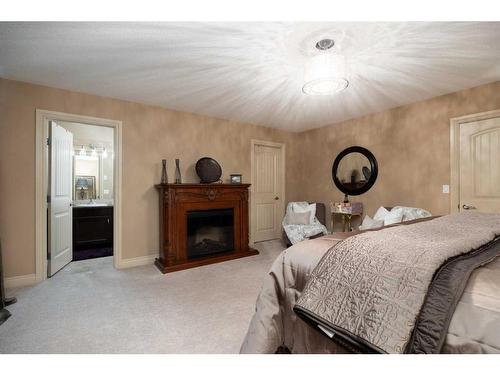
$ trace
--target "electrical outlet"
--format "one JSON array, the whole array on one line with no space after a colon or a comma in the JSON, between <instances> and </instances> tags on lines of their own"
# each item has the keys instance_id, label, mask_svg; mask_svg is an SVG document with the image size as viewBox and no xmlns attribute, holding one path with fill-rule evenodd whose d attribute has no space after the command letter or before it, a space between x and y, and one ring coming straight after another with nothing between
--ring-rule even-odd
<instances>
[{"instance_id":1,"label":"electrical outlet","mask_svg":"<svg viewBox=\"0 0 500 375\"><path fill-rule=\"evenodd\" d=\"M450 189L449 185L442 185L442 192L445 194L449 194L450 190Z\"/></svg>"}]
</instances>

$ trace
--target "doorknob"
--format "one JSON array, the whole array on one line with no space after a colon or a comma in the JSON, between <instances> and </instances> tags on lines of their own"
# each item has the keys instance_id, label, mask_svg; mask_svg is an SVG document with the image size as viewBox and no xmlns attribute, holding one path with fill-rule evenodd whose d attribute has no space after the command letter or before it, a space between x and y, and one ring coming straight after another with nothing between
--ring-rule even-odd
<instances>
[{"instance_id":1,"label":"doorknob","mask_svg":"<svg viewBox=\"0 0 500 375\"><path fill-rule=\"evenodd\" d=\"M465 203L462 207L463 209L468 210L472 209L476 209L476 207L471 205L467 205Z\"/></svg>"},{"instance_id":2,"label":"doorknob","mask_svg":"<svg viewBox=\"0 0 500 375\"><path fill-rule=\"evenodd\" d=\"M279 200L279 197L276 196L274 199L275 200Z\"/></svg>"}]
</instances>

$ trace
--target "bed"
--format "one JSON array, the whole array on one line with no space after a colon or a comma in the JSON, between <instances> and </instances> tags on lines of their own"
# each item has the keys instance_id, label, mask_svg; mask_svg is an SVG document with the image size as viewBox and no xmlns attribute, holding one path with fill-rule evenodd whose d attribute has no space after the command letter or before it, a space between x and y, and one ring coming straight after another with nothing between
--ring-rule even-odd
<instances>
[{"instance_id":1,"label":"bed","mask_svg":"<svg viewBox=\"0 0 500 375\"><path fill-rule=\"evenodd\" d=\"M335 246L346 239L362 232L352 232L344 235L336 234L302 242L283 251L273 264L265 279L256 303L256 310L241 348L240 353L349 353L353 352L349 347L331 339L327 333L310 324L307 320L298 317L294 309L303 292L308 280L318 264L330 249L335 250ZM444 342L440 348L440 353L500 353L500 259L496 257L473 271L455 307L444 337ZM438 220L433 217L399 224L403 225L421 225L423 221ZM391 230L394 226L382 228L380 232Z\"/></svg>"}]
</instances>

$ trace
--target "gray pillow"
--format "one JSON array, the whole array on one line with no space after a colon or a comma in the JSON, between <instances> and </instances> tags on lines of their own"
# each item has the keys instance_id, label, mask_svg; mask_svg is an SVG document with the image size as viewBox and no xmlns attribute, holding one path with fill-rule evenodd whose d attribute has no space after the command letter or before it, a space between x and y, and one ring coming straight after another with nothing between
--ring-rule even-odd
<instances>
[{"instance_id":1,"label":"gray pillow","mask_svg":"<svg viewBox=\"0 0 500 375\"><path fill-rule=\"evenodd\" d=\"M311 211L308 211L304 212L289 212L287 215L287 223L290 225L309 225L310 221Z\"/></svg>"}]
</instances>

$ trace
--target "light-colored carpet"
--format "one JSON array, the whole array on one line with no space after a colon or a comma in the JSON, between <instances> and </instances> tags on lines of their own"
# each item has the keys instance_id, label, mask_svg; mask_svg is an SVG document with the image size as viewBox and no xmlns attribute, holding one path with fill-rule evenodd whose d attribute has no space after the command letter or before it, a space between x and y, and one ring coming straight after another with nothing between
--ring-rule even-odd
<instances>
[{"instance_id":1,"label":"light-colored carpet","mask_svg":"<svg viewBox=\"0 0 500 375\"><path fill-rule=\"evenodd\" d=\"M153 266L144 266L120 271L113 268L111 257L75 262L70 264L52 278L33 287L25 288L17 291L18 302L8 308L13 315L0 328L0 353L237 353L246 332L263 279L274 260L284 248L278 240L257 244L259 255L163 275Z\"/></svg>"}]
</instances>

